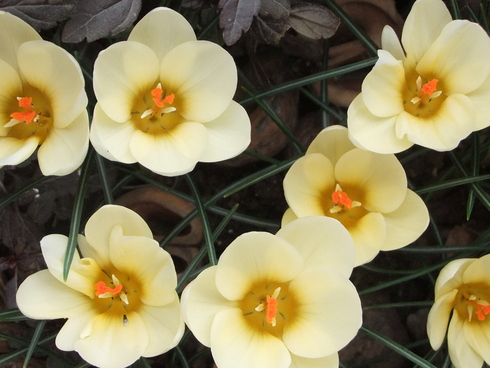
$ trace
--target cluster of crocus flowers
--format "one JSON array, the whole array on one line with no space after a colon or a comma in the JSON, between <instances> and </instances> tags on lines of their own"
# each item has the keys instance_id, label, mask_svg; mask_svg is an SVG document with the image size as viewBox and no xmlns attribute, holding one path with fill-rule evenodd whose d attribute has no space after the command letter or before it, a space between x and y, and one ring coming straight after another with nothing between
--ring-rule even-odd
<instances>
[{"instance_id":1,"label":"cluster of crocus flowers","mask_svg":"<svg viewBox=\"0 0 490 368\"><path fill-rule=\"evenodd\" d=\"M431 345L435 350L439 349L443 342L447 331L447 342L451 361L456 368L481 368L484 361L490 365L490 276L488 271L490 267L490 254L477 259L458 259L447 264L441 271L436 281L435 288L435 302L429 313L427 327L427 331Z\"/></svg>"},{"instance_id":2,"label":"cluster of crocus flowers","mask_svg":"<svg viewBox=\"0 0 490 368\"><path fill-rule=\"evenodd\" d=\"M386 25L382 34L382 50L378 51L379 60L363 82L361 94L356 97L348 109L348 125L351 138L358 146L379 153L398 153L416 144L440 151L452 150L472 132L490 126L490 62L490 40L486 32L478 24L463 20L453 20L442 0L416 0L405 22L400 43L393 29Z\"/></svg>"},{"instance_id":3,"label":"cluster of crocus flowers","mask_svg":"<svg viewBox=\"0 0 490 368\"><path fill-rule=\"evenodd\" d=\"M44 175L66 175L78 168L85 158L88 149L89 137L88 115L86 111L87 97L84 88L84 81L79 65L71 55L61 48L47 41L43 41L37 32L25 22L8 13L0 11L0 74L2 85L0 92L0 166L19 164L28 159L39 146L37 156L40 168Z\"/></svg>"},{"instance_id":4,"label":"cluster of crocus flowers","mask_svg":"<svg viewBox=\"0 0 490 368\"><path fill-rule=\"evenodd\" d=\"M275 235L263 232L252 232L241 235L226 248L216 265L205 270L184 289L181 300L183 314L188 327L202 344L210 347L214 360L219 368L236 368L257 367L270 368L309 367L338 368L338 351L356 335L362 321L360 300L355 288L349 279L354 263L354 253L353 242L347 231L337 221L324 217L314 216L296 220L284 227Z\"/></svg>"},{"instance_id":5,"label":"cluster of crocus flowers","mask_svg":"<svg viewBox=\"0 0 490 368\"><path fill-rule=\"evenodd\" d=\"M349 138L347 129L340 126L332 126L321 131L310 145L305 156L296 161L285 176L284 183L284 191L289 208L283 216L282 224L284 225L299 217L312 216L325 216L334 218L342 223L354 239L356 254L355 266L369 262L381 251L398 249L407 245L416 240L428 226L429 220L428 210L421 198L407 187L407 179L403 167L393 154L380 154L356 148Z\"/></svg>"},{"instance_id":6,"label":"cluster of crocus flowers","mask_svg":"<svg viewBox=\"0 0 490 368\"><path fill-rule=\"evenodd\" d=\"M105 368L121 368L130 365L142 356L149 357L159 355L176 346L183 334L184 324L181 314L178 296L175 290L177 278L173 262L170 256L152 237L152 233L145 221L134 212L121 206L107 205L98 210L88 221L85 228L85 236L79 234L78 243L83 258L75 254L67 279L63 279L63 265L67 243L67 236L56 234L45 236L41 242L41 249L48 268L31 275L21 284L17 293L17 304L22 313L33 319L49 319L64 318L68 319L57 335L56 344L59 349L67 351L75 350L90 364Z\"/></svg>"},{"instance_id":7,"label":"cluster of crocus flowers","mask_svg":"<svg viewBox=\"0 0 490 368\"><path fill-rule=\"evenodd\" d=\"M191 25L178 13L168 8L157 8L146 15L134 28L127 41L116 43L100 53L94 65L94 88L98 102L95 108L90 139L98 153L108 159L125 163L138 163L161 175L174 176L190 172L198 162L215 162L231 158L244 151L250 141L250 120L245 110L232 99L237 83L237 73L234 61L230 54L218 45L207 41L197 41Z\"/></svg>"}]
</instances>

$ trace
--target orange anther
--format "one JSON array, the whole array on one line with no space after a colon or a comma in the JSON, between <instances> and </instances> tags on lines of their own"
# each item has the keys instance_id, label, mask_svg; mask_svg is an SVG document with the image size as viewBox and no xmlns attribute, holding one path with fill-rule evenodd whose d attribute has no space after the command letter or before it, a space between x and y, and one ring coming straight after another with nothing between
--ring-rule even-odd
<instances>
[{"instance_id":1,"label":"orange anther","mask_svg":"<svg viewBox=\"0 0 490 368\"><path fill-rule=\"evenodd\" d=\"M483 305L479 304L472 300L468 300L468 302L475 306L477 308L476 313L477 316L479 321L483 321L485 320L485 316L490 313L490 305Z\"/></svg>"},{"instance_id":2,"label":"orange anther","mask_svg":"<svg viewBox=\"0 0 490 368\"><path fill-rule=\"evenodd\" d=\"M336 190L338 191L333 192L332 197L333 202L337 205L340 203L344 206L349 209L352 207L352 201L348 196L346 192L340 190Z\"/></svg>"},{"instance_id":3,"label":"orange anther","mask_svg":"<svg viewBox=\"0 0 490 368\"><path fill-rule=\"evenodd\" d=\"M429 96L433 94L436 90L437 85L438 81L437 79L432 79L426 83L421 87L421 91L425 94L429 95Z\"/></svg>"},{"instance_id":4,"label":"orange anther","mask_svg":"<svg viewBox=\"0 0 490 368\"><path fill-rule=\"evenodd\" d=\"M266 304L267 302L266 311L266 322L270 324L272 323L276 316L277 312L278 301L274 298L273 298L268 295L266 297Z\"/></svg>"},{"instance_id":5,"label":"orange anther","mask_svg":"<svg viewBox=\"0 0 490 368\"><path fill-rule=\"evenodd\" d=\"M35 118L37 116L37 112L32 109L32 98L30 97L23 97L18 99L19 101L18 103L20 108L21 107L28 111L19 112L15 112L11 114L10 113L10 117L18 121L25 121L27 125L28 124L32 122Z\"/></svg>"},{"instance_id":6,"label":"orange anther","mask_svg":"<svg viewBox=\"0 0 490 368\"><path fill-rule=\"evenodd\" d=\"M171 94L162 99L163 94L163 90L161 88L157 87L151 91L151 95L153 96L153 100L156 106L161 107L163 107L165 103L170 104L172 104L174 100L175 96L174 94Z\"/></svg>"},{"instance_id":7,"label":"orange anther","mask_svg":"<svg viewBox=\"0 0 490 368\"><path fill-rule=\"evenodd\" d=\"M95 295L98 296L108 293L115 295L122 291L122 284L120 284L113 288L107 287L103 281L100 281L95 284L94 289L96 290Z\"/></svg>"}]
</instances>

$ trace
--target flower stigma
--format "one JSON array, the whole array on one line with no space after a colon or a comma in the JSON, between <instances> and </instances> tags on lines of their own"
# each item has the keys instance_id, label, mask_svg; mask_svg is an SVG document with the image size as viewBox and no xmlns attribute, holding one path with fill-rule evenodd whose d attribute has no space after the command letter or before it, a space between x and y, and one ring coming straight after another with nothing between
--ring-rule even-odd
<instances>
[{"instance_id":1,"label":"flower stigma","mask_svg":"<svg viewBox=\"0 0 490 368\"><path fill-rule=\"evenodd\" d=\"M164 104L173 104L175 97L173 93L163 98L164 92L162 88L161 83L158 83L157 87L151 90L151 94L153 102L154 102L155 106L144 111L141 116L141 120L149 116L152 117L158 116L158 114L161 118L164 114L176 111L176 108L172 106L164 108Z\"/></svg>"},{"instance_id":2,"label":"flower stigma","mask_svg":"<svg viewBox=\"0 0 490 368\"><path fill-rule=\"evenodd\" d=\"M439 79L433 78L432 79L424 78L414 72L406 74L406 89L403 93L403 100L405 111L406 111L415 116L424 118L429 116L436 112L444 101L446 97L442 96L442 90Z\"/></svg>"},{"instance_id":3,"label":"flower stigma","mask_svg":"<svg viewBox=\"0 0 490 368\"><path fill-rule=\"evenodd\" d=\"M112 275L112 283L114 286L113 288L109 287L102 281L97 282L94 286L95 291L95 295L99 298L113 298L114 296L118 296L127 306L129 304L129 300L128 300L126 292L122 292L123 286L115 275Z\"/></svg>"},{"instance_id":4,"label":"flower stigma","mask_svg":"<svg viewBox=\"0 0 490 368\"><path fill-rule=\"evenodd\" d=\"M32 122L38 122L40 116L34 109L33 111L32 97L17 97L19 107L24 109L27 111L15 112L9 115L13 119L3 127L9 127L17 124L18 123L24 122L28 124Z\"/></svg>"},{"instance_id":5,"label":"flower stigma","mask_svg":"<svg viewBox=\"0 0 490 368\"><path fill-rule=\"evenodd\" d=\"M486 301L489 299L490 295L489 293L490 289L484 285L478 284L466 284L459 288L457 298L456 297L455 309L459 314L462 319L468 320L468 322L479 321L485 321L487 316L490 312L490 303ZM477 318L474 318L475 313Z\"/></svg>"},{"instance_id":6,"label":"flower stigma","mask_svg":"<svg viewBox=\"0 0 490 368\"><path fill-rule=\"evenodd\" d=\"M335 205L330 209L330 213L336 213L340 212L345 209L350 209L354 207L358 207L361 206L361 203L357 201L352 201L349 197L347 193L343 191L339 184L337 182L335 190L332 194L332 199Z\"/></svg>"}]
</instances>

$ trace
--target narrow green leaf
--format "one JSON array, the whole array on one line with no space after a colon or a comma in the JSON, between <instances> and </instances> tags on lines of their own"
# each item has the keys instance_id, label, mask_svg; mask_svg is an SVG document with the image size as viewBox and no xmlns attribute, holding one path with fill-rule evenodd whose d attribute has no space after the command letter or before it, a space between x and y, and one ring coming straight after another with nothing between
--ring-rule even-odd
<instances>
[{"instance_id":1,"label":"narrow green leaf","mask_svg":"<svg viewBox=\"0 0 490 368\"><path fill-rule=\"evenodd\" d=\"M461 15L460 10L458 5L457 0L449 0L451 11L453 19L461 19Z\"/></svg>"},{"instance_id":2,"label":"narrow green leaf","mask_svg":"<svg viewBox=\"0 0 490 368\"><path fill-rule=\"evenodd\" d=\"M463 185L469 184L473 184L477 182L488 180L490 179L490 174L485 175L469 176L464 175L466 177L451 180L436 184L432 185L416 190L416 193L420 195L421 194L429 193L434 191L451 188Z\"/></svg>"},{"instance_id":3,"label":"narrow green leaf","mask_svg":"<svg viewBox=\"0 0 490 368\"><path fill-rule=\"evenodd\" d=\"M39 339L42 333L45 326L46 322L45 320L40 320L37 324L32 338L27 350L25 359L23 365L24 368L26 368L34 351L36 348L39 341Z\"/></svg>"},{"instance_id":4,"label":"narrow green leaf","mask_svg":"<svg viewBox=\"0 0 490 368\"><path fill-rule=\"evenodd\" d=\"M0 202L0 210L2 209L9 204L20 197L27 191L31 189L35 188L41 184L50 180L54 179L56 177L50 176L42 176L39 178L35 179L31 181L23 187L12 194Z\"/></svg>"},{"instance_id":5,"label":"narrow green leaf","mask_svg":"<svg viewBox=\"0 0 490 368\"><path fill-rule=\"evenodd\" d=\"M101 181L103 191L106 204L112 204L114 200L112 192L107 176L104 159L98 154L96 154L95 153L97 166Z\"/></svg>"},{"instance_id":6,"label":"narrow green leaf","mask_svg":"<svg viewBox=\"0 0 490 368\"><path fill-rule=\"evenodd\" d=\"M472 142L471 163L472 161L471 174L473 176L479 176L480 159L479 136L477 131L472 134ZM475 192L471 186L469 190L466 211L466 216L467 222L470 218L474 205L476 196Z\"/></svg>"},{"instance_id":7,"label":"narrow green leaf","mask_svg":"<svg viewBox=\"0 0 490 368\"><path fill-rule=\"evenodd\" d=\"M22 321L30 319L21 313L19 309L15 308L16 309L12 309L0 310L0 322L7 322Z\"/></svg>"}]
</instances>

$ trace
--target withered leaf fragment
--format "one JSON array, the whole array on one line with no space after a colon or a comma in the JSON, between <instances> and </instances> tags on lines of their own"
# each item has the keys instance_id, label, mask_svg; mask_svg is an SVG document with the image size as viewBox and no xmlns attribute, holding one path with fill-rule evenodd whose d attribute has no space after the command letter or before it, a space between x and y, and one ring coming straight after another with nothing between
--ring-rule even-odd
<instances>
[{"instance_id":1,"label":"withered leaf fragment","mask_svg":"<svg viewBox=\"0 0 490 368\"><path fill-rule=\"evenodd\" d=\"M319 4L307 3L300 3L292 6L289 19L289 23L293 29L303 36L313 39L321 39L319 38L327 39L334 35L341 21L327 8Z\"/></svg>"}]
</instances>

